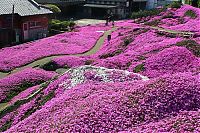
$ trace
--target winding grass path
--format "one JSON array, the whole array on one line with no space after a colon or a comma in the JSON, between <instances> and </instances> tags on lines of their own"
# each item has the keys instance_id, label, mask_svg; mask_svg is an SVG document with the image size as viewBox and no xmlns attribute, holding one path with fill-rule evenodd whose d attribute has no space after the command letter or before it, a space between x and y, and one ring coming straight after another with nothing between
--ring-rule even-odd
<instances>
[{"instance_id":1,"label":"winding grass path","mask_svg":"<svg viewBox=\"0 0 200 133\"><path fill-rule=\"evenodd\" d=\"M45 64L52 60L54 58L62 56L66 56L66 54L61 54L63 55L56 55L42 58L42 59L35 60L35 61L31 63L21 67L17 68L16 68L10 72L6 73L2 72L0 72L0 79L5 77L9 75L10 74L12 74L23 70L29 67L37 67ZM103 36L101 36L93 47L88 51L84 53L68 55L71 56L85 56L94 54L100 49L108 35L110 34L118 28L115 27L110 30L104 32ZM0 103L0 111L3 110L9 106L9 103Z\"/></svg>"},{"instance_id":2,"label":"winding grass path","mask_svg":"<svg viewBox=\"0 0 200 133\"><path fill-rule=\"evenodd\" d=\"M10 105L7 103L1 103L0 106L0 111L1 111L8 107Z\"/></svg>"},{"instance_id":3,"label":"winding grass path","mask_svg":"<svg viewBox=\"0 0 200 133\"><path fill-rule=\"evenodd\" d=\"M95 54L100 48L102 45L105 39L107 39L107 36L117 29L115 26L114 28L113 28L110 30L104 32L103 36L100 37L96 43L95 46L91 47L93 48L88 51L84 53L76 54L70 54L72 55L67 54L55 55L41 58L41 59L36 60L33 62L20 67L16 68L10 72L0 72L0 79L6 77L7 75L15 73L23 70L29 67L37 67L45 64L52 60L54 58L66 55L73 56L83 56Z\"/></svg>"},{"instance_id":4,"label":"winding grass path","mask_svg":"<svg viewBox=\"0 0 200 133\"><path fill-rule=\"evenodd\" d=\"M154 26L149 26L149 28L154 29L159 31L164 32L175 34L181 34L185 36L192 36L196 33L184 31L179 31L167 29Z\"/></svg>"}]
</instances>

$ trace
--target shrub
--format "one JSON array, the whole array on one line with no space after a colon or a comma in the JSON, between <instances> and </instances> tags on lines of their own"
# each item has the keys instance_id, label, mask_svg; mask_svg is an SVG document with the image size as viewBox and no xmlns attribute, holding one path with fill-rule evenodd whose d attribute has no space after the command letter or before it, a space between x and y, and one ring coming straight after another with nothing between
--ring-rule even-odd
<instances>
[{"instance_id":1,"label":"shrub","mask_svg":"<svg viewBox=\"0 0 200 133\"><path fill-rule=\"evenodd\" d=\"M52 19L49 23L49 26L50 30L53 29L57 29L57 30L61 29L61 21L56 19Z\"/></svg>"},{"instance_id":2,"label":"shrub","mask_svg":"<svg viewBox=\"0 0 200 133\"><path fill-rule=\"evenodd\" d=\"M54 13L61 13L61 9L57 6L52 4L47 4L44 6L46 6Z\"/></svg>"},{"instance_id":3,"label":"shrub","mask_svg":"<svg viewBox=\"0 0 200 133\"><path fill-rule=\"evenodd\" d=\"M74 27L75 25L76 24L72 21L69 22L69 27Z\"/></svg>"},{"instance_id":4,"label":"shrub","mask_svg":"<svg viewBox=\"0 0 200 133\"><path fill-rule=\"evenodd\" d=\"M131 16L132 19L140 18L150 16L157 15L166 9L164 8L160 9L156 9L146 10L143 11L141 10L138 12L133 12Z\"/></svg>"},{"instance_id":5,"label":"shrub","mask_svg":"<svg viewBox=\"0 0 200 133\"><path fill-rule=\"evenodd\" d=\"M0 132L1 132L5 131L11 127L12 123L12 121L5 121L7 122L3 125L2 126L1 128L0 126Z\"/></svg>"},{"instance_id":6,"label":"shrub","mask_svg":"<svg viewBox=\"0 0 200 133\"><path fill-rule=\"evenodd\" d=\"M73 30L73 29L75 25L76 24L72 21L62 21L54 19L50 21L49 24L50 31L53 30L57 30L64 31Z\"/></svg>"},{"instance_id":7,"label":"shrub","mask_svg":"<svg viewBox=\"0 0 200 133\"><path fill-rule=\"evenodd\" d=\"M18 86L15 90L11 90L10 92L6 94L6 98L5 102L6 102L10 101L13 97L17 95L21 92L25 90L30 87L34 86L34 85L42 83L44 81L37 81L34 83L28 82L20 83L22 84Z\"/></svg>"},{"instance_id":8,"label":"shrub","mask_svg":"<svg viewBox=\"0 0 200 133\"><path fill-rule=\"evenodd\" d=\"M196 41L192 40L186 40L176 43L177 46L184 46L185 47L192 52L195 56L200 57L200 46Z\"/></svg>"},{"instance_id":9,"label":"shrub","mask_svg":"<svg viewBox=\"0 0 200 133\"><path fill-rule=\"evenodd\" d=\"M107 53L100 56L99 58L101 59L105 59L106 58L115 56L120 54L124 51L121 49L119 49L111 53Z\"/></svg>"},{"instance_id":10,"label":"shrub","mask_svg":"<svg viewBox=\"0 0 200 133\"><path fill-rule=\"evenodd\" d=\"M170 13L169 13L161 18L163 19L170 18L174 18L173 14L174 15L171 11Z\"/></svg>"},{"instance_id":11,"label":"shrub","mask_svg":"<svg viewBox=\"0 0 200 133\"><path fill-rule=\"evenodd\" d=\"M40 102L38 102L42 105L43 105L48 101L52 99L54 96L55 98L55 94L54 91L50 92L49 94L42 97Z\"/></svg>"},{"instance_id":12,"label":"shrub","mask_svg":"<svg viewBox=\"0 0 200 133\"><path fill-rule=\"evenodd\" d=\"M66 21L64 21L60 23L61 27L61 29L63 29L67 28L70 24L72 22Z\"/></svg>"},{"instance_id":13,"label":"shrub","mask_svg":"<svg viewBox=\"0 0 200 133\"><path fill-rule=\"evenodd\" d=\"M193 10L187 10L184 15L184 16L188 16L194 19L198 16L196 14Z\"/></svg>"},{"instance_id":14,"label":"shrub","mask_svg":"<svg viewBox=\"0 0 200 133\"><path fill-rule=\"evenodd\" d=\"M160 21L161 20L154 20L152 21L147 22L143 23L146 25L153 26L158 26L158 25Z\"/></svg>"},{"instance_id":15,"label":"shrub","mask_svg":"<svg viewBox=\"0 0 200 133\"><path fill-rule=\"evenodd\" d=\"M133 71L134 72L136 73L141 72L145 70L144 65L145 64L140 64L136 66Z\"/></svg>"},{"instance_id":16,"label":"shrub","mask_svg":"<svg viewBox=\"0 0 200 133\"><path fill-rule=\"evenodd\" d=\"M178 1L175 1L171 3L168 7L173 8L180 8L182 4Z\"/></svg>"},{"instance_id":17,"label":"shrub","mask_svg":"<svg viewBox=\"0 0 200 133\"><path fill-rule=\"evenodd\" d=\"M200 9L200 0L198 0L198 6Z\"/></svg>"},{"instance_id":18,"label":"shrub","mask_svg":"<svg viewBox=\"0 0 200 133\"><path fill-rule=\"evenodd\" d=\"M132 39L130 38L126 38L125 37L123 46L128 46L132 41Z\"/></svg>"},{"instance_id":19,"label":"shrub","mask_svg":"<svg viewBox=\"0 0 200 133\"><path fill-rule=\"evenodd\" d=\"M55 62L51 61L39 67L41 68L48 71L54 71L58 69L59 67Z\"/></svg>"},{"instance_id":20,"label":"shrub","mask_svg":"<svg viewBox=\"0 0 200 133\"><path fill-rule=\"evenodd\" d=\"M90 65L95 61L93 60L86 60L85 63L85 65Z\"/></svg>"}]
</instances>

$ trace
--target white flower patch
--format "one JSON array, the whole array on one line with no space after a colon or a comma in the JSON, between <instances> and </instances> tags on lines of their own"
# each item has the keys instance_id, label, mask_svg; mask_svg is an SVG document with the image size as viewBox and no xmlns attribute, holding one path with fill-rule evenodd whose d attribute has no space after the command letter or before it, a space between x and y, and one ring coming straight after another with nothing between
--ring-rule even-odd
<instances>
[{"instance_id":1,"label":"white flower patch","mask_svg":"<svg viewBox=\"0 0 200 133\"><path fill-rule=\"evenodd\" d=\"M85 65L85 66L78 67L76 68L72 68L65 72L64 74L69 74L71 78L64 81L60 84L58 85L60 86L66 88L64 89L69 89L74 87L80 84L84 83L89 80L83 75L87 72L95 72L93 81L97 80L95 79L99 77L103 80L97 82L123 82L127 80L126 77L130 75L131 74L135 75L139 77L144 81L149 80L149 78L145 76L143 76L137 73L133 73L126 70L113 69L109 69L102 67L97 67L89 65ZM115 80L112 76L111 78L111 74L115 74L120 77L116 79ZM116 74L120 73L119 74L119 75ZM131 79L134 80L136 79Z\"/></svg>"}]
</instances>

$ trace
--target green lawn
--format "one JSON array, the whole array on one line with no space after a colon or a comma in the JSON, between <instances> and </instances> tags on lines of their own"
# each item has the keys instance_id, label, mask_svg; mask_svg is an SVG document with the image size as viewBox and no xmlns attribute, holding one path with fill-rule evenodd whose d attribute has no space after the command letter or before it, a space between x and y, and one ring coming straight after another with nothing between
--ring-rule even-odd
<instances>
[{"instance_id":1,"label":"green lawn","mask_svg":"<svg viewBox=\"0 0 200 133\"><path fill-rule=\"evenodd\" d=\"M0 103L0 111L1 111L7 107L8 106L10 105L7 103Z\"/></svg>"}]
</instances>

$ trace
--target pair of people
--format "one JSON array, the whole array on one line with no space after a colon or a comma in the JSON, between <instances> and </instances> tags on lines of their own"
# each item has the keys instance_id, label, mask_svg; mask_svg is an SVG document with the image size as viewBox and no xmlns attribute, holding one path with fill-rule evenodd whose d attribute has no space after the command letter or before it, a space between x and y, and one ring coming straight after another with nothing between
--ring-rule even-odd
<instances>
[{"instance_id":1,"label":"pair of people","mask_svg":"<svg viewBox=\"0 0 200 133\"><path fill-rule=\"evenodd\" d=\"M114 16L112 12L111 14L107 16L106 21L106 26L108 26L108 23L112 21L112 25L114 26Z\"/></svg>"}]
</instances>

